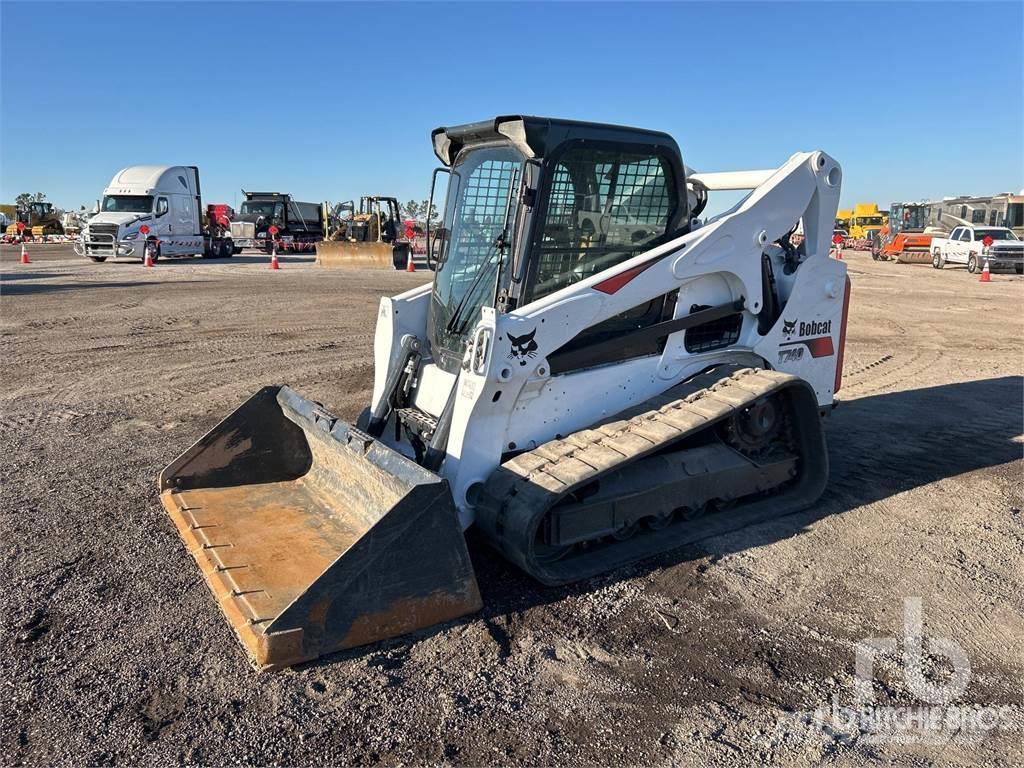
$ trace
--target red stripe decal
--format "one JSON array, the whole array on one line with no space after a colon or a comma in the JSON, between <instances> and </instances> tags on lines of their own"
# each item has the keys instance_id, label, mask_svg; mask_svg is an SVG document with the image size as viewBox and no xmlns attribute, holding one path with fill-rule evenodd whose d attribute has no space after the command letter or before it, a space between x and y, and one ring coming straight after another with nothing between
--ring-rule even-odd
<instances>
[{"instance_id":1,"label":"red stripe decal","mask_svg":"<svg viewBox=\"0 0 1024 768\"><path fill-rule=\"evenodd\" d=\"M653 265L654 260L652 260L611 277L593 286L595 290L611 295L615 293L648 268Z\"/></svg>"},{"instance_id":2,"label":"red stripe decal","mask_svg":"<svg viewBox=\"0 0 1024 768\"><path fill-rule=\"evenodd\" d=\"M792 347L802 345L806 346L810 352L813 358L827 357L834 355L834 349L831 336L825 336L816 338L784 343L780 344L780 348Z\"/></svg>"},{"instance_id":3,"label":"red stripe decal","mask_svg":"<svg viewBox=\"0 0 1024 768\"><path fill-rule=\"evenodd\" d=\"M831 336L825 336L804 341L810 351L813 358L832 356L834 353L833 345Z\"/></svg>"}]
</instances>

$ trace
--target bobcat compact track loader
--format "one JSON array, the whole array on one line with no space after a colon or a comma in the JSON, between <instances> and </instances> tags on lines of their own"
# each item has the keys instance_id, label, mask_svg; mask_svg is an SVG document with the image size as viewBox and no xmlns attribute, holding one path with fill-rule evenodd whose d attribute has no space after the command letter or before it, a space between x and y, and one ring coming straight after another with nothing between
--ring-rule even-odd
<instances>
[{"instance_id":1,"label":"bobcat compact track loader","mask_svg":"<svg viewBox=\"0 0 1024 768\"><path fill-rule=\"evenodd\" d=\"M449 179L433 282L380 302L376 338L373 403L353 427L283 385L264 388L164 470L160 478L161 498L257 668L279 667L421 628L477 610L481 602L462 531L475 523L493 548L546 585L582 579L702 538L805 508L819 498L827 479L827 457L820 415L830 408L840 383L849 284L844 263L828 257L842 178L839 164L821 151L795 154L777 170L701 174L684 167L677 144L666 134L632 128L510 115L433 132L434 149ZM752 189L732 210L699 222L710 189ZM800 251L788 239L802 219L805 241Z\"/></svg>"}]
</instances>

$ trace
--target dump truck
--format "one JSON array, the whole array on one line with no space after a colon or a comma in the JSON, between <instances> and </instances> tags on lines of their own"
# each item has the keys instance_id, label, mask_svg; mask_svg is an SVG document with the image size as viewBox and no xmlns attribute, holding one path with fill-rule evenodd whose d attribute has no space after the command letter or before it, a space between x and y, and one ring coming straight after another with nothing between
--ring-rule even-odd
<instances>
[{"instance_id":1,"label":"dump truck","mask_svg":"<svg viewBox=\"0 0 1024 768\"><path fill-rule=\"evenodd\" d=\"M871 250L873 244L877 239L879 233L886 221L882 215L876 203L859 203L854 206L849 228L849 239L845 246L857 250Z\"/></svg>"},{"instance_id":2,"label":"dump truck","mask_svg":"<svg viewBox=\"0 0 1024 768\"><path fill-rule=\"evenodd\" d=\"M144 260L147 250L152 258L198 256L209 258L231 257L233 250L232 239L214 222L212 226L205 222L198 167L179 165L134 165L119 170L105 189L98 212L88 220L75 244L76 253L95 262L124 258Z\"/></svg>"},{"instance_id":3,"label":"dump truck","mask_svg":"<svg viewBox=\"0 0 1024 768\"><path fill-rule=\"evenodd\" d=\"M351 210L351 216L340 220L339 224L325 240L316 244L317 265L327 267L365 267L387 269L405 269L411 256L411 244L405 233L405 227L400 215L400 205L395 197L368 195L361 198L357 209L351 202L340 204L339 210Z\"/></svg>"},{"instance_id":4,"label":"dump truck","mask_svg":"<svg viewBox=\"0 0 1024 768\"><path fill-rule=\"evenodd\" d=\"M324 236L326 226L319 203L295 201L290 194L275 192L248 192L242 190L245 199L231 225L231 233L237 254L244 248L257 248L269 253L276 247L280 249L311 251ZM276 227L276 235L271 235L271 227Z\"/></svg>"},{"instance_id":5,"label":"dump truck","mask_svg":"<svg viewBox=\"0 0 1024 768\"><path fill-rule=\"evenodd\" d=\"M5 233L8 238L21 238L42 239L52 235L64 235L64 229L59 215L51 202L39 201L31 201L16 207L14 220L8 223ZM21 230L18 226L19 222L24 225Z\"/></svg>"},{"instance_id":6,"label":"dump truck","mask_svg":"<svg viewBox=\"0 0 1024 768\"><path fill-rule=\"evenodd\" d=\"M508 116L433 130L433 148L449 181L444 213L432 281L380 301L375 338L373 398L354 425L283 384L265 386L166 467L159 477L160 499L255 667L268 670L406 633L478 611L482 602L463 532L474 525L490 548L545 585L583 580L714 535L795 512L815 503L828 482L828 457L822 421L840 389L850 285L844 262L828 258L843 173L837 161L822 151L798 152L774 170L715 173L689 169L671 135L652 130L540 117ZM724 213L699 220L711 194L740 188L755 190ZM789 240L802 219L805 239L800 250ZM583 226L595 210L608 213Z\"/></svg>"}]
</instances>

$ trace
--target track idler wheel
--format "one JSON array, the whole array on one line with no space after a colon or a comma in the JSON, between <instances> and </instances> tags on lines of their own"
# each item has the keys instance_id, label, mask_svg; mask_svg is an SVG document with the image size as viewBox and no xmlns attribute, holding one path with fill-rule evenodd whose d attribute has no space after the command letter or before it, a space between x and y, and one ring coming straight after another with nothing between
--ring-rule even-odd
<instances>
[{"instance_id":1,"label":"track idler wheel","mask_svg":"<svg viewBox=\"0 0 1024 768\"><path fill-rule=\"evenodd\" d=\"M748 457L755 458L765 455L777 445L785 430L785 405L777 395L760 398L725 422L722 428L722 436L726 443Z\"/></svg>"}]
</instances>

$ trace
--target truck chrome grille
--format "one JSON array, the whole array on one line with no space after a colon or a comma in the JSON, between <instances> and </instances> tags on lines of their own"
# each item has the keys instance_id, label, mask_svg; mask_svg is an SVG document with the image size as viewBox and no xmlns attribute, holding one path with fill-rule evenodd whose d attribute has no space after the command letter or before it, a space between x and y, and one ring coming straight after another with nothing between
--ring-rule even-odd
<instances>
[{"instance_id":1,"label":"truck chrome grille","mask_svg":"<svg viewBox=\"0 0 1024 768\"><path fill-rule=\"evenodd\" d=\"M232 238L255 238L255 224L248 222L232 222L230 227Z\"/></svg>"},{"instance_id":2,"label":"truck chrome grille","mask_svg":"<svg viewBox=\"0 0 1024 768\"><path fill-rule=\"evenodd\" d=\"M89 225L88 228L87 236L98 235L112 236L116 239L118 232L118 225L114 224L106 224L99 223Z\"/></svg>"}]
</instances>

